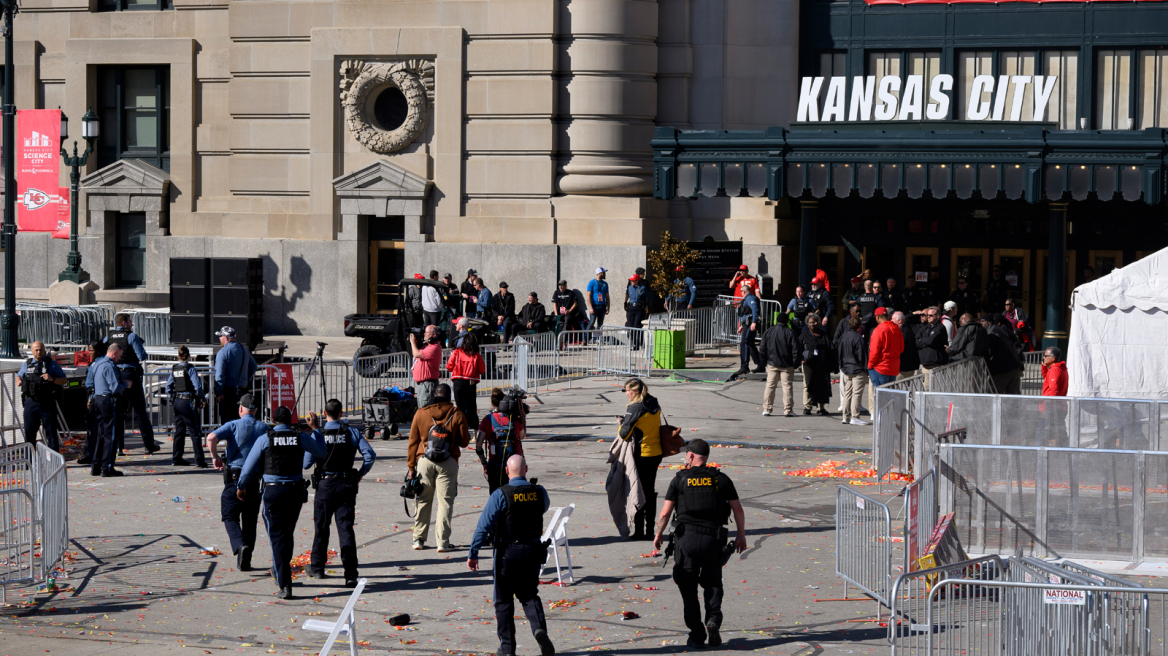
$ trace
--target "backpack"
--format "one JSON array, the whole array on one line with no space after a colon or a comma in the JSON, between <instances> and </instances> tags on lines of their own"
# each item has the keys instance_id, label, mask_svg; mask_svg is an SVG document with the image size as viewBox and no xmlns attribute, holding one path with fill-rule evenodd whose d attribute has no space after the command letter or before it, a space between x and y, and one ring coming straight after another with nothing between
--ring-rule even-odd
<instances>
[{"instance_id":1,"label":"backpack","mask_svg":"<svg viewBox=\"0 0 1168 656\"><path fill-rule=\"evenodd\" d=\"M500 411L489 414L494 436L490 441L490 456L489 461L505 464L510 457L518 453L517 442L514 436L515 424L511 417Z\"/></svg>"},{"instance_id":2,"label":"backpack","mask_svg":"<svg viewBox=\"0 0 1168 656\"><path fill-rule=\"evenodd\" d=\"M442 425L435 420L429 431L423 457L434 463L440 463L451 457L454 442L454 438L448 427L454 415L453 410Z\"/></svg>"}]
</instances>

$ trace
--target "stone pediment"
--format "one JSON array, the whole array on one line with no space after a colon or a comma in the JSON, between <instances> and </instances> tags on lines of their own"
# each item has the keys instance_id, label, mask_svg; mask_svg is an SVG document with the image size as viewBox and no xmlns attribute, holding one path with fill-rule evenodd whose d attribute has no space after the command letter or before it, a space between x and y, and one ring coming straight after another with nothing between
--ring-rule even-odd
<instances>
[{"instance_id":1,"label":"stone pediment","mask_svg":"<svg viewBox=\"0 0 1168 656\"><path fill-rule=\"evenodd\" d=\"M88 195L141 195L165 197L169 194L170 174L139 159L122 159L82 178L80 182L81 187Z\"/></svg>"},{"instance_id":2,"label":"stone pediment","mask_svg":"<svg viewBox=\"0 0 1168 656\"><path fill-rule=\"evenodd\" d=\"M333 180L334 190L339 198L381 198L426 199L432 185L431 181L418 175L384 160L380 160Z\"/></svg>"}]
</instances>

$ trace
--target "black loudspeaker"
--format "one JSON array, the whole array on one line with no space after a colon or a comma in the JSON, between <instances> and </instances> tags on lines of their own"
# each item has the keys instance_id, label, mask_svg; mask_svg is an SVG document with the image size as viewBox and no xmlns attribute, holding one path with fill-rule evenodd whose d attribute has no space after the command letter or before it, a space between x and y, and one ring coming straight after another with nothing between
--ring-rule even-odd
<instances>
[{"instance_id":1,"label":"black loudspeaker","mask_svg":"<svg viewBox=\"0 0 1168 656\"><path fill-rule=\"evenodd\" d=\"M170 284L171 331L170 342L176 344L204 344L211 343L210 303L211 297L210 258L170 258Z\"/></svg>"},{"instance_id":2,"label":"black loudspeaker","mask_svg":"<svg viewBox=\"0 0 1168 656\"><path fill-rule=\"evenodd\" d=\"M236 340L252 348L263 340L262 326L263 302L263 258L212 258L210 262L210 301L211 325L210 330L212 334L225 325L236 329Z\"/></svg>"}]
</instances>

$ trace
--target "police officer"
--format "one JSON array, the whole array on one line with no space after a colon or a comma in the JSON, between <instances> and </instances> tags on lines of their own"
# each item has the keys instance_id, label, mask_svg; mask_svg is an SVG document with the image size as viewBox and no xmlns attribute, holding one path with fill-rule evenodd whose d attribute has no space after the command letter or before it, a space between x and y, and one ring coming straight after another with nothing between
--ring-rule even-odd
<instances>
[{"instance_id":1,"label":"police officer","mask_svg":"<svg viewBox=\"0 0 1168 656\"><path fill-rule=\"evenodd\" d=\"M957 312L959 317L962 314L968 313L976 317L980 311L980 299L977 293L971 290L968 285L968 281L966 277L962 276L957 278L957 287L950 296L950 300L957 304Z\"/></svg>"},{"instance_id":2,"label":"police officer","mask_svg":"<svg viewBox=\"0 0 1168 656\"><path fill-rule=\"evenodd\" d=\"M795 288L795 297L790 300L787 306L787 311L793 315L792 324L797 333L801 334L806 326L806 316L817 309L817 305L806 293L804 287L800 285Z\"/></svg>"},{"instance_id":3,"label":"police officer","mask_svg":"<svg viewBox=\"0 0 1168 656\"><path fill-rule=\"evenodd\" d=\"M810 300L814 303L815 312L822 317L821 322L824 332L828 332L829 321L834 314L835 309L827 283L826 274L821 274L823 275L814 277L811 281L811 290L807 295Z\"/></svg>"},{"instance_id":4,"label":"police officer","mask_svg":"<svg viewBox=\"0 0 1168 656\"><path fill-rule=\"evenodd\" d=\"M238 419L236 412L240 398L249 392L251 382L255 374L257 365L249 350L244 346L236 342L236 330L229 326L224 326L214 334L219 338L222 347L215 357L215 396L220 405L220 418L224 421Z\"/></svg>"},{"instance_id":5,"label":"police officer","mask_svg":"<svg viewBox=\"0 0 1168 656\"><path fill-rule=\"evenodd\" d=\"M117 364L123 378L127 383L127 389L121 398L123 405L119 415L119 449L124 449L124 420L121 413L128 406L134 413L147 454L153 454L161 449L154 439L152 426L144 395L141 361L148 359L142 340L134 331L130 314L118 313L115 317L115 327L109 332L105 342L119 345L122 351L121 361Z\"/></svg>"},{"instance_id":6,"label":"police officer","mask_svg":"<svg viewBox=\"0 0 1168 656\"><path fill-rule=\"evenodd\" d=\"M628 280L625 299L626 322L625 327L641 329L648 312L649 302L649 290L642 276L635 272ZM641 333L633 333L632 342L634 351L641 348L643 338Z\"/></svg>"},{"instance_id":7,"label":"police officer","mask_svg":"<svg viewBox=\"0 0 1168 656\"><path fill-rule=\"evenodd\" d=\"M674 295L669 299L671 303L671 310L675 311L686 310L692 310L694 305L697 301L697 287L690 275L683 278L675 278L674 283L674 289L680 287L682 291ZM684 266L677 266L675 272L678 276L682 276L687 270Z\"/></svg>"},{"instance_id":8,"label":"police officer","mask_svg":"<svg viewBox=\"0 0 1168 656\"><path fill-rule=\"evenodd\" d=\"M359 430L341 421L343 406L338 399L329 399L324 407L327 420L322 432L324 452L309 454L305 459L305 468L317 463L319 474L314 473L314 480L318 481L314 499L314 516L315 534L312 547L310 564L304 571L313 578L323 579L330 536L330 525L335 517L341 561L344 569L345 587L354 588L357 583L357 549L354 531L355 505L359 482L373 466L376 455ZM362 457L362 467L358 470L353 468L354 456L359 452Z\"/></svg>"},{"instance_id":9,"label":"police officer","mask_svg":"<svg viewBox=\"0 0 1168 656\"><path fill-rule=\"evenodd\" d=\"M187 434L189 434L196 467L207 468L202 442L203 438L198 411L207 403L197 367L189 362L190 354L188 348L184 345L178 348L179 362L173 365L165 386L166 393L173 402L175 429L172 447L172 464L176 466L187 466L191 464L183 458Z\"/></svg>"},{"instance_id":10,"label":"police officer","mask_svg":"<svg viewBox=\"0 0 1168 656\"><path fill-rule=\"evenodd\" d=\"M238 501L246 503L258 474L262 472L262 486L258 492L263 500L263 513L272 553L272 575L278 589L277 596L281 599L292 599L290 562L294 554L294 531L302 506L307 500L307 482L303 477L302 472L310 453L324 454L324 447L315 434L300 433L291 427L292 419L291 411L282 405L272 414L277 426L255 439L242 468L235 494ZM319 428L315 413L309 416L309 428Z\"/></svg>"},{"instance_id":11,"label":"police officer","mask_svg":"<svg viewBox=\"0 0 1168 656\"><path fill-rule=\"evenodd\" d=\"M65 385L66 381L65 373L58 363L48 356L45 346L41 341L32 343L32 357L22 364L17 376L17 383L21 390L23 405L23 418L26 443L35 443L38 431L43 424L45 430L47 446L55 451L60 451L56 422L57 407L56 400L56 387Z\"/></svg>"},{"instance_id":12,"label":"police officer","mask_svg":"<svg viewBox=\"0 0 1168 656\"><path fill-rule=\"evenodd\" d=\"M106 346L101 342L93 342L90 348L91 356L84 385L88 393L87 402L87 432L83 458L77 459L77 464L84 465L92 465L95 459L98 448L101 444L101 436L98 430L98 411L94 399L94 372L97 364L100 360L105 358Z\"/></svg>"},{"instance_id":13,"label":"police officer","mask_svg":"<svg viewBox=\"0 0 1168 656\"><path fill-rule=\"evenodd\" d=\"M864 327L865 341L876 326L875 311L877 307L884 307L884 301L882 295L874 291L874 285L872 280L865 280L863 283L863 292L856 297L856 302L859 308L860 312L861 321Z\"/></svg>"},{"instance_id":14,"label":"police officer","mask_svg":"<svg viewBox=\"0 0 1168 656\"><path fill-rule=\"evenodd\" d=\"M492 493L480 517L469 550L468 567L473 571L479 570L478 554L490 534L494 534L494 601L500 646L497 652L498 656L514 656L515 650L514 597L519 599L543 656L554 656L555 649L547 633L547 626L541 599L538 595L539 573L547 549L540 541L543 529L543 515L550 506L550 499L545 489L526 480L527 465L523 456L514 455L506 462L509 482Z\"/></svg>"},{"instance_id":15,"label":"police officer","mask_svg":"<svg viewBox=\"0 0 1168 656\"><path fill-rule=\"evenodd\" d=\"M670 484L654 537L654 548L660 549L664 531L676 504L677 518L672 547L675 551L674 579L682 596L684 620L691 633L686 645L696 648L704 647L708 638L709 647L718 647L722 642L719 632L722 621L721 605L723 594L721 569L734 551L740 553L746 549L745 516L735 488L729 477L717 470L705 466L710 448L704 440L697 439L687 442L686 468L679 472ZM732 511L737 527L737 537L731 545L727 543L728 532L725 526ZM702 624L697 589L699 583L704 591L706 622Z\"/></svg>"},{"instance_id":16,"label":"police officer","mask_svg":"<svg viewBox=\"0 0 1168 656\"><path fill-rule=\"evenodd\" d=\"M106 357L98 360L91 368L94 386L93 403L97 410L97 433L100 437L100 442L96 445L95 458L91 465L91 475L109 477L123 476L122 472L113 468L118 444L118 421L116 416L120 406L119 398L125 390L128 383L124 381L117 366L122 354L121 347L114 343L107 346Z\"/></svg>"},{"instance_id":17,"label":"police officer","mask_svg":"<svg viewBox=\"0 0 1168 656\"><path fill-rule=\"evenodd\" d=\"M257 420L253 413L255 406L252 394L243 394L238 401L238 419L227 422L205 437L207 449L212 456L214 467L224 473L224 488L221 498L221 518L224 523L240 571L250 571L252 552L254 548L260 501L258 479L250 480L243 496L238 494L242 469L256 440L270 429L268 425ZM226 441L225 451L226 461L218 456L217 445L221 439Z\"/></svg>"}]
</instances>

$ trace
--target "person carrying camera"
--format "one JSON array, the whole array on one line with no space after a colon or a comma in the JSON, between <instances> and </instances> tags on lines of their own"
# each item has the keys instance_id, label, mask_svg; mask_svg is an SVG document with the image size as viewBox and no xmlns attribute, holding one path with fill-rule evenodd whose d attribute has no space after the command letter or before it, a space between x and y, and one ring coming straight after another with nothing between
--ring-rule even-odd
<instances>
[{"instance_id":1,"label":"person carrying camera","mask_svg":"<svg viewBox=\"0 0 1168 656\"><path fill-rule=\"evenodd\" d=\"M206 447L213 459L213 466L224 473L224 488L221 498L221 517L229 538L239 571L250 571L260 505L260 496L258 483L254 481L249 482L249 487L242 496L238 492L242 486L239 479L244 465L256 440L270 429L266 423L258 421L254 415L256 407L251 394L243 394L238 401L239 418L226 423L207 435ZM217 446L220 439L225 441L225 460L218 455Z\"/></svg>"},{"instance_id":2,"label":"person carrying camera","mask_svg":"<svg viewBox=\"0 0 1168 656\"><path fill-rule=\"evenodd\" d=\"M525 394L521 388L515 388L505 391L499 387L492 391L491 403L495 410L487 415L477 427L475 450L483 466L483 472L492 493L507 482L505 465L512 455L523 455L522 440L526 438L525 427L526 405L523 401Z\"/></svg>"},{"instance_id":3,"label":"person carrying camera","mask_svg":"<svg viewBox=\"0 0 1168 656\"><path fill-rule=\"evenodd\" d=\"M433 325L425 326L423 335L424 345L419 347L417 334L411 332L410 337L411 354L415 358L412 369L412 373L419 408L423 408L431 402L431 397L439 379L439 370L441 366L442 348L438 338L438 328Z\"/></svg>"},{"instance_id":4,"label":"person carrying camera","mask_svg":"<svg viewBox=\"0 0 1168 656\"><path fill-rule=\"evenodd\" d=\"M703 439L687 441L685 462L686 468L678 472L668 488L654 538L654 548L660 550L664 531L676 506L677 520L670 548L675 550L673 577L682 597L684 621L691 632L686 644L693 648L703 648L708 640L709 647L721 646L720 628L723 618L721 610L723 591L721 570L734 552L742 553L747 547L744 512L734 485L730 478L716 469L706 466L711 448ZM728 543L728 531L725 526L732 512L737 526L737 536L733 543ZM703 587L706 616L706 623L702 624L697 589L699 584Z\"/></svg>"},{"instance_id":5,"label":"person carrying camera","mask_svg":"<svg viewBox=\"0 0 1168 656\"><path fill-rule=\"evenodd\" d=\"M32 356L22 364L16 378L17 385L21 388L26 443L35 443L38 430L42 424L45 429L47 446L54 451L60 451L56 422L56 392L58 387L64 386L67 381L64 371L58 363L49 356L43 342L37 341L32 344Z\"/></svg>"},{"instance_id":6,"label":"person carrying camera","mask_svg":"<svg viewBox=\"0 0 1168 656\"><path fill-rule=\"evenodd\" d=\"M262 499L265 524L271 546L273 566L272 573L278 589L277 596L281 599L292 599L290 561L294 554L294 531L302 506L307 500L308 481L303 478L302 471L311 454L325 455L325 447L315 434L301 433L292 427L292 415L290 409L281 405L273 413L274 427L256 438L241 469L235 495L240 502L247 500L249 486L256 475L262 473L262 485L258 491ZM314 430L320 428L316 413L310 413L307 426Z\"/></svg>"},{"instance_id":7,"label":"person carrying camera","mask_svg":"<svg viewBox=\"0 0 1168 656\"><path fill-rule=\"evenodd\" d=\"M345 587L352 588L357 585L357 550L354 530L355 506L359 483L373 466L376 455L359 430L342 421L343 404L336 398L327 400L324 408L327 421L319 435L324 449L323 453L311 452L305 456L304 467L317 466L313 479L316 490L314 497L314 535L310 562L304 572L315 579L324 579L330 535L330 525L335 517L340 555L344 571ZM353 468L354 459L358 451L363 459L360 470ZM310 412L310 420L316 417Z\"/></svg>"},{"instance_id":8,"label":"person carrying camera","mask_svg":"<svg viewBox=\"0 0 1168 656\"><path fill-rule=\"evenodd\" d=\"M543 516L550 506L550 498L544 488L526 479L527 467L523 455L513 455L505 462L509 482L492 493L479 519L470 547L467 564L470 571L478 571L478 554L490 535L494 535L494 603L497 621L497 633L500 644L497 655L511 656L515 654L514 598L519 599L543 656L554 656L555 648L548 635L546 619L538 590L540 566L546 554L546 546L540 542L543 530Z\"/></svg>"},{"instance_id":9,"label":"person carrying camera","mask_svg":"<svg viewBox=\"0 0 1168 656\"><path fill-rule=\"evenodd\" d=\"M454 500L457 495L458 462L461 452L469 443L469 433L465 417L451 402L451 387L443 382L435 388L432 402L416 412L411 427L407 451L407 484L403 488L403 497L409 492L417 493L417 512L413 534L413 550L422 550L429 533L434 499L438 498L437 536L439 553L452 551L456 548L450 541ZM418 491L418 484L425 487Z\"/></svg>"}]
</instances>

